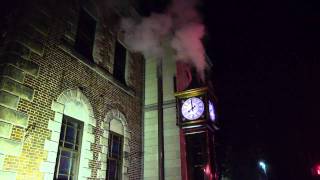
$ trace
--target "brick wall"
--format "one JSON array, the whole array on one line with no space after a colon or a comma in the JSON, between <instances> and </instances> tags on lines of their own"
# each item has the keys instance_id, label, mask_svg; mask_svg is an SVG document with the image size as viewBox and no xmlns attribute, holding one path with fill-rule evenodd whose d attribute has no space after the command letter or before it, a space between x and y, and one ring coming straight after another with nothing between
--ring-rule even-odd
<instances>
[{"instance_id":1,"label":"brick wall","mask_svg":"<svg viewBox=\"0 0 320 180\"><path fill-rule=\"evenodd\" d=\"M127 86L119 83L112 77L113 53L113 47L117 32L116 26L107 21L111 18L98 19L98 24L94 54L96 63L90 63L75 51L72 45L74 38L79 8L79 3L70 1L55 4L47 0L45 5L37 2L23 5L19 12L10 17L13 24L7 28L7 34L4 41L0 58L0 159L0 179L8 178L13 179L43 179L47 177L44 171L49 152L45 148L46 144L54 134L49 127L50 122L54 122L58 115L52 108L52 104L57 101L59 96L68 89L78 89L88 99L93 111L95 126L92 126L93 142L89 145L94 157L87 162L91 171L89 179L97 179L104 163L101 159L102 148L100 139L103 138L105 117L110 110L116 109L124 114L131 137L129 143L130 150L128 172L129 179L141 179L141 112L143 73L143 60L139 55L133 54L128 66ZM112 18L112 8L109 12Z\"/></svg>"}]
</instances>

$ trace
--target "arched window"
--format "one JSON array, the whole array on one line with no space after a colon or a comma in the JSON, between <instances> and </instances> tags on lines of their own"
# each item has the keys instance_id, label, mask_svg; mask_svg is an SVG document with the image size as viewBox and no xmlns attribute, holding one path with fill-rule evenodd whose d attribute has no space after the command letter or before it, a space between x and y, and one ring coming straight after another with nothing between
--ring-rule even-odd
<instances>
[{"instance_id":1,"label":"arched window","mask_svg":"<svg viewBox=\"0 0 320 180\"><path fill-rule=\"evenodd\" d=\"M113 109L107 113L104 123L104 131L100 143L103 149L101 155L100 153L100 158L102 166L101 170L97 173L99 178L103 178L115 180L124 180L128 179L128 171L129 163L128 156L130 152L129 142L130 138L130 134L125 117L119 110Z\"/></svg>"},{"instance_id":2,"label":"arched window","mask_svg":"<svg viewBox=\"0 0 320 180\"><path fill-rule=\"evenodd\" d=\"M61 178L68 177L74 177L78 180L86 179L91 177L91 168L89 168L89 161L93 159L93 152L90 147L94 140L93 127L96 127L96 122L91 105L89 101L80 90L76 88L76 89L65 90L52 105L52 110L55 111L55 115L54 119L49 121L48 125L48 129L52 131L49 139L45 141L44 149L48 151L47 159L41 166L41 170L45 175L45 179L58 179L61 175Z\"/></svg>"}]
</instances>

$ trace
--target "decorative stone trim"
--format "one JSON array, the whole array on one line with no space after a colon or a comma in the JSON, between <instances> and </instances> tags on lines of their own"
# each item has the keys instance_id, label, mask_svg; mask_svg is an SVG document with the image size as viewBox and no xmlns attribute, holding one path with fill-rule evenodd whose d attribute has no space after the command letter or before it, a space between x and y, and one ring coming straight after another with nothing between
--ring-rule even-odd
<instances>
[{"instance_id":1,"label":"decorative stone trim","mask_svg":"<svg viewBox=\"0 0 320 180\"><path fill-rule=\"evenodd\" d=\"M19 99L19 97L4 91L0 90L0 105L4 106L8 108L10 108L14 110L17 110Z\"/></svg>"},{"instance_id":2,"label":"decorative stone trim","mask_svg":"<svg viewBox=\"0 0 320 180\"><path fill-rule=\"evenodd\" d=\"M0 122L0 137L9 138L10 138L10 137L12 130L13 125L12 124L1 121Z\"/></svg>"},{"instance_id":3,"label":"decorative stone trim","mask_svg":"<svg viewBox=\"0 0 320 180\"><path fill-rule=\"evenodd\" d=\"M7 63L12 65L16 67L33 76L38 76L39 72L39 65L31 61L27 60L21 56L17 53L7 53L3 55L0 58L3 62L3 63ZM20 43L15 43L18 44L20 45Z\"/></svg>"},{"instance_id":4,"label":"decorative stone trim","mask_svg":"<svg viewBox=\"0 0 320 180\"><path fill-rule=\"evenodd\" d=\"M118 133L124 136L122 162L122 179L129 179L128 175L128 171L129 163L128 157L125 157L125 154L129 154L130 152L129 141L131 138L130 133L126 119L123 113L116 109L113 109L108 112L105 118L105 120L103 124L103 128L104 130L102 135L100 138L100 144L102 148L102 152L99 155L98 159L101 163L101 169L98 170L98 178L102 179L106 179L107 161L108 144L109 132L112 128L113 129L112 125L112 121L120 121L121 125L122 125L121 130L116 133Z\"/></svg>"},{"instance_id":5,"label":"decorative stone trim","mask_svg":"<svg viewBox=\"0 0 320 180\"><path fill-rule=\"evenodd\" d=\"M27 127L28 121L29 116L25 113L8 108L5 107L0 105L0 120L5 122L10 123L17 126L25 128Z\"/></svg>"},{"instance_id":6,"label":"decorative stone trim","mask_svg":"<svg viewBox=\"0 0 320 180\"><path fill-rule=\"evenodd\" d=\"M9 64L4 64L6 65L0 65L0 75L10 77L12 79L21 83L23 83L25 75L25 73L21 70L15 67L14 66Z\"/></svg>"},{"instance_id":7,"label":"decorative stone trim","mask_svg":"<svg viewBox=\"0 0 320 180\"><path fill-rule=\"evenodd\" d=\"M90 147L94 140L93 128L96 124L92 107L89 101L81 91L77 88L74 89L66 90L58 97L57 101L52 102L51 110L55 111L55 115L54 119L49 121L48 125L48 129L51 130L51 135L49 140L45 140L44 148L48 153L46 160L41 164L40 169L41 172L44 172L44 179L52 180L54 175L54 170L56 162L56 158L58 149L58 144L60 135L62 119L64 114L68 116L72 117L83 122L84 123L82 140L80 158L78 179L80 180L90 178L92 173L89 167L89 161L93 161L93 152Z\"/></svg>"},{"instance_id":8,"label":"decorative stone trim","mask_svg":"<svg viewBox=\"0 0 320 180\"><path fill-rule=\"evenodd\" d=\"M34 91L33 89L18 82L7 77L3 76L1 77L0 78L0 89L11 93L29 101L33 101Z\"/></svg>"},{"instance_id":9,"label":"decorative stone trim","mask_svg":"<svg viewBox=\"0 0 320 180\"><path fill-rule=\"evenodd\" d=\"M1 145L0 154L2 154L16 156L20 155L20 154L22 150L22 143L19 141L14 140L5 138L0 138L0 147Z\"/></svg>"}]
</instances>

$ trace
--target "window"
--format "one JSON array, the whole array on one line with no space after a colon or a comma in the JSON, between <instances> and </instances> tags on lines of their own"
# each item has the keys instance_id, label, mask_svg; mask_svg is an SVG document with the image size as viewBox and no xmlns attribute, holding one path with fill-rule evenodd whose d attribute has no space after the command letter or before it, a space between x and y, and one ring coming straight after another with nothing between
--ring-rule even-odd
<instances>
[{"instance_id":1,"label":"window","mask_svg":"<svg viewBox=\"0 0 320 180\"><path fill-rule=\"evenodd\" d=\"M83 127L83 123L72 118L67 116L64 116L62 122L61 130L60 135L58 152L57 157L55 170L54 177L55 180L73 180L77 179L78 169L79 165L80 147Z\"/></svg>"},{"instance_id":2,"label":"window","mask_svg":"<svg viewBox=\"0 0 320 180\"><path fill-rule=\"evenodd\" d=\"M122 154L122 144L123 140L122 136L112 132L110 132L109 137L109 151L108 151L107 178L109 180L120 180L121 178Z\"/></svg>"},{"instance_id":3,"label":"window","mask_svg":"<svg viewBox=\"0 0 320 180\"><path fill-rule=\"evenodd\" d=\"M125 47L118 41L117 40L115 45L114 62L114 67L113 74L116 79L120 81L120 82L125 84L125 69L126 61L127 51Z\"/></svg>"},{"instance_id":4,"label":"window","mask_svg":"<svg viewBox=\"0 0 320 180\"><path fill-rule=\"evenodd\" d=\"M76 39L75 46L75 50L90 61L93 62L93 58L92 54L93 52L93 48L95 37L96 26L96 22L93 17L88 14L89 13L82 8L81 8L79 17L77 34Z\"/></svg>"}]
</instances>

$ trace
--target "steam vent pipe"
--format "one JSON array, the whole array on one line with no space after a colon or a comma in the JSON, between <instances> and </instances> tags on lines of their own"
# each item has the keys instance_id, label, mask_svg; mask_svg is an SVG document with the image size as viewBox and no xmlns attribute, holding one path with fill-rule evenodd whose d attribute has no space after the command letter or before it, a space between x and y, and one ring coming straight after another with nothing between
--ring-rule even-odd
<instances>
[{"instance_id":1,"label":"steam vent pipe","mask_svg":"<svg viewBox=\"0 0 320 180\"><path fill-rule=\"evenodd\" d=\"M157 66L157 76L158 94L158 140L159 144L158 148L159 170L159 180L164 180L164 143L163 124L163 89L162 70L162 59L158 59Z\"/></svg>"}]
</instances>

